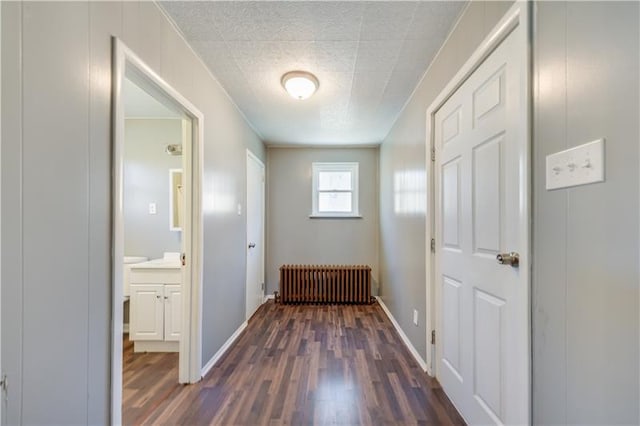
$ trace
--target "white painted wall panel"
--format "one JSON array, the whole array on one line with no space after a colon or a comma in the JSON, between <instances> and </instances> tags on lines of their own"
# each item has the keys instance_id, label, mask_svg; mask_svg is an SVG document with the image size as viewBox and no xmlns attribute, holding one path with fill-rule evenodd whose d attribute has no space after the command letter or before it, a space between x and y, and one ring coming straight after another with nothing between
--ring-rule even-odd
<instances>
[{"instance_id":1,"label":"white painted wall panel","mask_svg":"<svg viewBox=\"0 0 640 426\"><path fill-rule=\"evenodd\" d=\"M639 247L639 138L638 117L640 113L640 8L638 3L606 2L569 2L565 3L538 3L534 32L535 61L534 134L534 175L538 176L535 181L533 314L534 344L534 423L605 424L639 424L640 376L639 314L640 278L638 269ZM570 189L546 191L544 183L545 156L602 137L606 139L606 182Z\"/></svg>"},{"instance_id":2,"label":"white painted wall panel","mask_svg":"<svg viewBox=\"0 0 640 426\"><path fill-rule=\"evenodd\" d=\"M23 8L23 133L22 138L23 160L23 321L23 422L27 424L44 423L52 414L50 407L69 407L86 398L87 384L87 366L88 324L86 320L88 300L88 181L89 90L88 4L24 3ZM86 422L87 408L85 403L75 410L53 410L60 423L77 424ZM69 372L79 371L72 382L68 381ZM65 392L59 392L60 383L65 383ZM56 37L42 37L53 33Z\"/></svg>"},{"instance_id":3,"label":"white painted wall panel","mask_svg":"<svg viewBox=\"0 0 640 426\"><path fill-rule=\"evenodd\" d=\"M2 186L2 242L2 288L1 329L2 343L2 369L12 383L12 392L3 403L2 411L3 421L7 424L20 424L22 381L22 348L21 344L23 325L18 319L22 318L23 306L22 288L18 284L22 282L22 169L22 149L21 145L22 123L22 110L20 57L22 10L20 3L6 3L1 3L2 11L2 100L2 147L2 165L0 169Z\"/></svg>"},{"instance_id":4,"label":"white painted wall panel","mask_svg":"<svg viewBox=\"0 0 640 426\"><path fill-rule=\"evenodd\" d=\"M2 3L2 50L2 257L3 366L11 376L10 404L3 411L9 424L103 424L109 422L110 267L111 35L117 35L205 114L205 203L220 205L227 199L235 208L223 211L204 210L205 246L203 362L207 362L244 320L244 234L244 216L236 215L235 204L245 204L245 148L250 147L255 154L266 161L265 147L227 96L153 2L36 3ZM214 175L229 185L210 185Z\"/></svg>"}]
</instances>

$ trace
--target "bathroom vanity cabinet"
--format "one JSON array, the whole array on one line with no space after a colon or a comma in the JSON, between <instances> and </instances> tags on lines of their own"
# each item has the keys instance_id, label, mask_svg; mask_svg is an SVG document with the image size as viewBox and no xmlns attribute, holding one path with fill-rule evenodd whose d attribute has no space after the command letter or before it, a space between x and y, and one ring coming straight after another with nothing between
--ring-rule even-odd
<instances>
[{"instance_id":1,"label":"bathroom vanity cabinet","mask_svg":"<svg viewBox=\"0 0 640 426\"><path fill-rule=\"evenodd\" d=\"M181 271L179 263L170 262L161 259L132 265L130 273L130 338L134 343L134 352L178 352L181 327Z\"/></svg>"}]
</instances>

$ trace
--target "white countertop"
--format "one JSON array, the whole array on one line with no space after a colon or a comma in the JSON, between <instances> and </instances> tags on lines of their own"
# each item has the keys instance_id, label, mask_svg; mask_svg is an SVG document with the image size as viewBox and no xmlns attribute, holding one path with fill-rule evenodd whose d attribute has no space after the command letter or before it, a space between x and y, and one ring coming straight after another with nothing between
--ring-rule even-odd
<instances>
[{"instance_id":1,"label":"white countertop","mask_svg":"<svg viewBox=\"0 0 640 426\"><path fill-rule=\"evenodd\" d=\"M181 269L181 264L179 260L171 259L155 259L150 261L133 264L129 267L133 270L136 269Z\"/></svg>"}]
</instances>

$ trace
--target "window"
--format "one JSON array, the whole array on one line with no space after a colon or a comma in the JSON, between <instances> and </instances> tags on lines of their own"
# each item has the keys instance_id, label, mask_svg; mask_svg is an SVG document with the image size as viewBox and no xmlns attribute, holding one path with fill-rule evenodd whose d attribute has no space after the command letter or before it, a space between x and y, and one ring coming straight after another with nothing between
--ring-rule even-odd
<instances>
[{"instance_id":1,"label":"window","mask_svg":"<svg viewBox=\"0 0 640 426\"><path fill-rule=\"evenodd\" d=\"M312 217L359 217L358 202L358 163L337 162L335 163L313 163L313 184Z\"/></svg>"}]
</instances>

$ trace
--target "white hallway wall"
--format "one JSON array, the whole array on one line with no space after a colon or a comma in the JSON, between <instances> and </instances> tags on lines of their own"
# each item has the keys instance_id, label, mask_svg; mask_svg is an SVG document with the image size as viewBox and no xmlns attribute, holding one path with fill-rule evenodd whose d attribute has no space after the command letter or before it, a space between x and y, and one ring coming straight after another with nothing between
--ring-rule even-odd
<instances>
[{"instance_id":1,"label":"white hallway wall","mask_svg":"<svg viewBox=\"0 0 640 426\"><path fill-rule=\"evenodd\" d=\"M266 154L263 143L153 2L31 3L2 3L2 316L2 360L11 384L9 405L2 410L8 424L104 424L109 422L110 260L110 181L111 35L118 36L162 77L204 113L204 271L203 362L207 362L244 320L245 300L245 217L236 214L236 204L245 205L245 148L249 148L265 162Z\"/></svg>"},{"instance_id":2,"label":"white hallway wall","mask_svg":"<svg viewBox=\"0 0 640 426\"><path fill-rule=\"evenodd\" d=\"M640 420L640 354L639 187L640 45L640 5L636 2L569 2L535 2L533 34L533 179L533 279L532 283L533 385L533 419L535 424L638 424ZM427 107L511 4L479 1L472 2L380 149L381 293L385 302L421 355L425 355L426 329L412 325L410 311L416 306L425 322L425 260L426 246L424 213L408 214L394 210L394 175L425 172L425 116ZM545 191L545 156L602 137L606 139L606 183L556 191Z\"/></svg>"},{"instance_id":3,"label":"white hallway wall","mask_svg":"<svg viewBox=\"0 0 640 426\"><path fill-rule=\"evenodd\" d=\"M269 148L267 156L267 250L266 263L267 295L279 290L279 268L284 264L363 264L372 267L373 290L377 289L378 270L378 148ZM361 219L308 218L312 211L312 162L359 162L359 206Z\"/></svg>"},{"instance_id":4,"label":"white hallway wall","mask_svg":"<svg viewBox=\"0 0 640 426\"><path fill-rule=\"evenodd\" d=\"M417 198L413 204L423 204L421 209L399 209L396 200L402 196L402 180L406 180L408 176L417 176L424 182L426 170L425 129L427 108L510 6L511 2L488 2L474 1L467 8L421 82L380 148L380 294L385 303L423 359L426 359L426 321L427 317L425 263L426 250L425 225L425 187L414 192L413 196ZM412 323L413 308L419 311L418 327Z\"/></svg>"},{"instance_id":5,"label":"white hallway wall","mask_svg":"<svg viewBox=\"0 0 640 426\"><path fill-rule=\"evenodd\" d=\"M640 424L640 336L639 209L640 73L640 4L636 2L569 2L536 2L536 19L534 29L534 136L533 140L534 204L533 220L534 262L532 290L533 342L533 418L535 424ZM546 156L600 138L606 138L605 183L554 191L545 191L544 173Z\"/></svg>"},{"instance_id":6,"label":"white hallway wall","mask_svg":"<svg viewBox=\"0 0 640 426\"><path fill-rule=\"evenodd\" d=\"M234 232L244 233L244 218L236 216L230 200L244 202L244 146L249 146L264 158L262 144L152 3L26 4L2 2L2 308L3 364L12 368L11 395L24 394L23 406L6 411L10 423L105 423L108 417L109 265L109 140L110 34L118 35L206 114L206 160L212 166L205 174L206 201L205 294L205 323L223 330L213 333L202 359L206 360L244 318L244 242L231 237ZM599 134L613 141L607 159L620 165L609 178L611 184L546 194L536 180L535 241L542 247L558 247L560 258L542 251L534 277L534 420L550 423L605 419L628 423L638 423L638 166L637 123L638 45L637 4L613 5L603 3L546 5L538 17L535 42L544 54L536 58L551 67L536 69L538 79L545 69L566 95L558 104L551 91L538 93L538 118L534 148L542 139L541 130L550 129L563 137L548 145L538 145L533 170L540 172L544 155ZM410 323L412 300L424 300L424 216L393 213L393 173L424 170L424 114L427 106L509 5L504 3L473 3L381 148L381 276L383 297L415 346L423 351L427 331ZM607 19L615 20L617 31L582 45L581 40ZM593 55L608 55L610 67L592 75L576 64L592 62ZM596 239L585 239L585 229L600 229ZM599 267L585 272L578 267L586 260ZM558 207L563 221L542 217L553 212ZM628 108L607 109L623 98ZM615 221L604 206L617 206ZM545 106L559 110L545 116ZM233 285L241 291L224 295ZM613 284L601 285L611 277L617 277ZM601 386L584 385L591 378ZM586 102L581 93L597 101ZM608 410L619 410L613 418Z\"/></svg>"}]
</instances>

